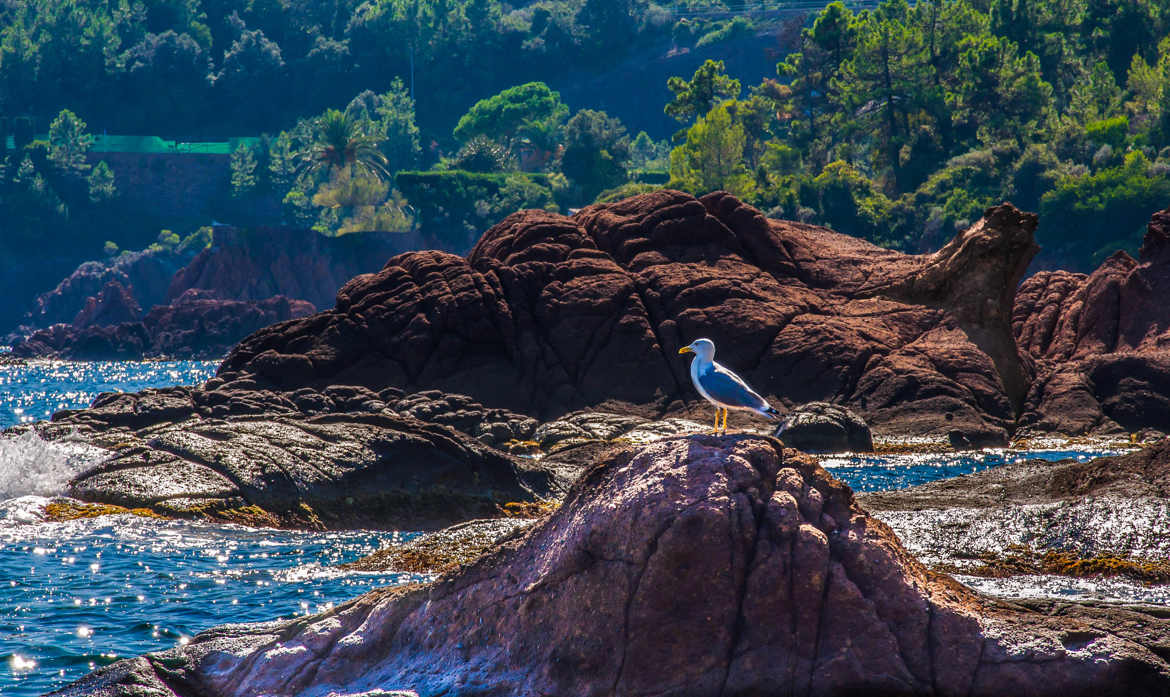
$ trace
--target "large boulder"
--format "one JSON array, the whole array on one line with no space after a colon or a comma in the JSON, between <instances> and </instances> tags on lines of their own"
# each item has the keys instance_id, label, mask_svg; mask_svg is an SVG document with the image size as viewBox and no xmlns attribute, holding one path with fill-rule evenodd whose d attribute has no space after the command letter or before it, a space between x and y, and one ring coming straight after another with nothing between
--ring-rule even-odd
<instances>
[{"instance_id":1,"label":"large boulder","mask_svg":"<svg viewBox=\"0 0 1170 697\"><path fill-rule=\"evenodd\" d=\"M513 214L484 234L467 258L436 252L411 252L391 259L380 272L355 278L339 291L334 309L298 321L261 330L237 346L219 370L223 380L255 379L282 390L336 383L464 393L481 402L546 419L612 402L643 408L643 416L660 415L696 398L678 348L703 335L716 340L719 360L739 371L757 390L787 406L819 399L847 405L877 427L912 434L942 434L957 428L979 431L1010 429L1026 393L1030 373L1017 354L1010 326L1011 296L1036 247L1032 236L1037 219L1008 205L999 206L936 253L912 257L814 226L768 219L722 191L699 199L668 189L584 209L570 218L536 210ZM273 354L306 370L271 372Z\"/></svg>"},{"instance_id":2,"label":"large boulder","mask_svg":"<svg viewBox=\"0 0 1170 697\"><path fill-rule=\"evenodd\" d=\"M555 513L433 584L377 590L322 614L289 621L224 627L200 634L185 646L108 666L58 693L64 695L238 695L381 695L396 689L414 694L539 695L633 694L690 695L1044 695L1095 694L1164 695L1170 687L1170 666L1142 643L1165 634L1167 621L1146 615L1125 624L1124 637L1082 616L1064 617L995 603L925 569L904 550L890 529L861 510L849 489L815 465L782 452L778 442L764 437L680 437L613 453L587 472Z\"/></svg>"},{"instance_id":3,"label":"large boulder","mask_svg":"<svg viewBox=\"0 0 1170 697\"><path fill-rule=\"evenodd\" d=\"M1029 391L1020 424L1031 430L1070 434L1131 432L1150 427L1170 433L1170 302L1170 208L1152 216L1138 260L1118 251L1090 275L1060 271L1038 272L1020 286L1013 313L1013 326L1021 350L1036 362L1037 376Z\"/></svg>"},{"instance_id":4,"label":"large boulder","mask_svg":"<svg viewBox=\"0 0 1170 697\"><path fill-rule=\"evenodd\" d=\"M827 453L852 452L872 452L874 448L872 434L866 422L849 409L824 402L812 402L799 407L788 414L777 428L775 435L783 439L786 444L803 451Z\"/></svg>"}]
</instances>

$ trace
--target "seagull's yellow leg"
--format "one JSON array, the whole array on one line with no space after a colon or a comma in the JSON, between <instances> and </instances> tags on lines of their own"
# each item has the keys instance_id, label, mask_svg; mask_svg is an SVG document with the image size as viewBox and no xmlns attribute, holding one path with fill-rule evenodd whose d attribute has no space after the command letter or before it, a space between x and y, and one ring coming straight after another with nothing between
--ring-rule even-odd
<instances>
[{"instance_id":1,"label":"seagull's yellow leg","mask_svg":"<svg viewBox=\"0 0 1170 697\"><path fill-rule=\"evenodd\" d=\"M713 434L718 434L718 430L720 413L720 407L717 406L716 408L714 424L713 429Z\"/></svg>"},{"instance_id":2,"label":"seagull's yellow leg","mask_svg":"<svg viewBox=\"0 0 1170 697\"><path fill-rule=\"evenodd\" d=\"M722 430L725 435L727 427L727 420L729 411L726 407L723 410L723 419Z\"/></svg>"}]
</instances>

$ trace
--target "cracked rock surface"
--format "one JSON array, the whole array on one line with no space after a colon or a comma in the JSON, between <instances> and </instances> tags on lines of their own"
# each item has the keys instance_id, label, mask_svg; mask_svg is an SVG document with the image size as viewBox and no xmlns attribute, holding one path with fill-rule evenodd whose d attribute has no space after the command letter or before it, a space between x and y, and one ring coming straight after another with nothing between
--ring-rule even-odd
<instances>
[{"instance_id":1,"label":"cracked rock surface","mask_svg":"<svg viewBox=\"0 0 1170 697\"><path fill-rule=\"evenodd\" d=\"M1115 633L1097 611L1076 613L999 604L925 569L905 551L890 529L860 509L847 486L770 438L739 435L678 437L614 452L583 474L559 510L516 536L508 537L474 562L430 584L377 590L319 615L288 621L228 626L200 634L186 647L110 665L59 692L60 696L150 694L186 697L201 695L356 695L403 689L422 695L457 694L498 695L1047 695L1098 694L1163 695L1170 686L1170 666L1151 649L1165 647L1166 619L1127 613L1124 633Z\"/></svg>"},{"instance_id":2,"label":"cracked rock surface","mask_svg":"<svg viewBox=\"0 0 1170 697\"><path fill-rule=\"evenodd\" d=\"M409 252L390 259L381 271L356 277L339 291L334 309L261 330L239 343L220 368L225 382L251 381L279 391L339 384L462 393L480 402L549 420L580 409L607 411L606 401L641 407L643 416L662 417L697 399L678 348L703 335L719 345L717 357L780 407L818 400L848 405L875 427L907 435L965 432L1006 434L1026 393L1029 375L1016 350L1010 324L1013 292L1034 252L1035 217L1005 204L988 210L985 217L932 255L904 255L823 228L767 218L724 191L697 198L667 189L586 208L569 218L537 210L514 213L486 232L466 258L436 251Z\"/></svg>"}]
</instances>

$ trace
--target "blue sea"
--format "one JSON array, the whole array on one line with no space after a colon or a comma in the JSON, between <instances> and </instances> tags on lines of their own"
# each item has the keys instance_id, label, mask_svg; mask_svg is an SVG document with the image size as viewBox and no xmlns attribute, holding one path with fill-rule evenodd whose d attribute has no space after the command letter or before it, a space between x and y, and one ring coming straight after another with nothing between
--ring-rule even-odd
<instances>
[{"instance_id":1,"label":"blue sea","mask_svg":"<svg viewBox=\"0 0 1170 697\"><path fill-rule=\"evenodd\" d=\"M0 695L15 697L38 695L63 686L94 669L119 659L180 645L200 631L224 623L270 620L317 612L379 586L419 580L416 576L338 572L335 566L417 534L409 531L296 532L120 516L56 523L42 520L43 507L73 475L94 462L101 454L80 444L47 443L28 434L0 439ZM49 417L57 409L86 407L98 393L202 382L213 374L216 363L195 361L93 362L32 361L22 365L0 363L0 428ZM898 488L996 466L1025 455L1001 450L953 455L837 457L822 460L831 472L861 491ZM1048 459L1094 456L1086 451L1051 451L1025 454Z\"/></svg>"}]
</instances>

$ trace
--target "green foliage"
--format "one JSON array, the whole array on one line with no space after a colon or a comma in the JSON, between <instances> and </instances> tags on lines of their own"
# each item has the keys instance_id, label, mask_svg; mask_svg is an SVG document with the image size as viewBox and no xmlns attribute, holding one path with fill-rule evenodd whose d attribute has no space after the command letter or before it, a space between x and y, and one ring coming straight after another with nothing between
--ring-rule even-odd
<instances>
[{"instance_id":1,"label":"green foliage","mask_svg":"<svg viewBox=\"0 0 1170 697\"><path fill-rule=\"evenodd\" d=\"M911 6L906 0L884 0L875 9L853 12L841 3L828 4L800 33L796 48L777 65L778 80L765 80L744 99L717 99L719 89L738 96L739 87L717 62L707 62L690 81L675 76L667 85L676 96L666 109L685 123L697 119L670 156L671 185L699 193L728 187L772 214L816 222L887 245L918 251L933 250L1000 200L1042 210L1039 237L1050 262L1086 268L1112 244L1131 245L1142 221L1166 204L1167 163L1149 163L1146 155L1170 144L1170 40L1154 41L1166 32L1169 16L1152 3L1108 0L1069 4L1046 0L923 0ZM689 21L675 30L694 39L697 25Z\"/></svg>"},{"instance_id":2,"label":"green foliage","mask_svg":"<svg viewBox=\"0 0 1170 697\"><path fill-rule=\"evenodd\" d=\"M552 91L544 82L531 82L504 90L498 94L479 101L460 119L453 132L454 138L465 143L478 135L514 148L522 144L529 144L538 148L548 149L556 142L562 125L568 114L568 107L561 102L559 93Z\"/></svg>"},{"instance_id":3,"label":"green foliage","mask_svg":"<svg viewBox=\"0 0 1170 697\"><path fill-rule=\"evenodd\" d=\"M702 35L695 43L696 49L736 39L750 34L753 28L752 22L746 16L739 16L726 22L716 24L713 28Z\"/></svg>"},{"instance_id":4,"label":"green foliage","mask_svg":"<svg viewBox=\"0 0 1170 697\"><path fill-rule=\"evenodd\" d=\"M112 257L116 256L119 252L119 248L117 244L112 241L107 240L103 246L103 254L108 257Z\"/></svg>"},{"instance_id":5,"label":"green foliage","mask_svg":"<svg viewBox=\"0 0 1170 697\"><path fill-rule=\"evenodd\" d=\"M671 152L670 161L671 186L700 195L711 191L723 189L742 197L749 197L752 192L753 184L743 160L746 140L743 126L733 122L729 109L732 103L719 104L687 130L685 142Z\"/></svg>"},{"instance_id":6,"label":"green foliage","mask_svg":"<svg viewBox=\"0 0 1170 697\"><path fill-rule=\"evenodd\" d=\"M257 163L251 147L241 144L231 154L230 163L232 195L237 198L241 198L251 194L256 185L256 177Z\"/></svg>"},{"instance_id":7,"label":"green foliage","mask_svg":"<svg viewBox=\"0 0 1170 697\"><path fill-rule=\"evenodd\" d=\"M157 237L157 244L166 249L174 249L180 244L181 240L179 235L168 229L161 229Z\"/></svg>"},{"instance_id":8,"label":"green foliage","mask_svg":"<svg viewBox=\"0 0 1170 697\"><path fill-rule=\"evenodd\" d=\"M1058 245L1070 256L1087 257L1096 264L1119 247L1136 250L1151 212L1164 207L1170 198L1170 178L1154 169L1149 160L1139 150L1128 154L1121 165L1090 174L1062 176L1053 189L1042 196L1040 207L1040 215L1049 229L1061 231L1065 234L1051 236L1046 243Z\"/></svg>"},{"instance_id":9,"label":"green foliage","mask_svg":"<svg viewBox=\"0 0 1170 697\"><path fill-rule=\"evenodd\" d=\"M50 125L48 137L49 148L48 159L56 166L62 170L73 173L79 173L88 169L85 159L87 153L92 144L92 137L86 132L87 124L70 110L66 109L60 112Z\"/></svg>"},{"instance_id":10,"label":"green foliage","mask_svg":"<svg viewBox=\"0 0 1170 697\"><path fill-rule=\"evenodd\" d=\"M618 186L627 180L626 165L630 158L630 142L625 128L619 120L609 117L605 112L586 109L576 113L566 124L561 168L562 172L578 189L579 200L585 202L592 201L602 190Z\"/></svg>"},{"instance_id":11,"label":"green foliage","mask_svg":"<svg viewBox=\"0 0 1170 697\"><path fill-rule=\"evenodd\" d=\"M483 173L504 172L515 168L515 162L507 147L485 136L480 135L472 138L460 149L451 163L453 169Z\"/></svg>"},{"instance_id":12,"label":"green foliage","mask_svg":"<svg viewBox=\"0 0 1170 697\"><path fill-rule=\"evenodd\" d=\"M450 170L425 172L403 171L396 176L396 186L411 203L421 229L437 243L446 248L465 248L483 231L503 217L520 208L553 208L552 178L547 175L522 173L494 174Z\"/></svg>"},{"instance_id":13,"label":"green foliage","mask_svg":"<svg viewBox=\"0 0 1170 697\"><path fill-rule=\"evenodd\" d=\"M88 199L92 203L100 203L108 201L116 197L117 193L114 174L104 160L93 167L87 178Z\"/></svg>"},{"instance_id":14,"label":"green foliage","mask_svg":"<svg viewBox=\"0 0 1170 697\"><path fill-rule=\"evenodd\" d=\"M741 82L726 75L724 61L707 60L695 72L689 81L679 77L671 77L666 85L674 95L674 99L665 106L664 112L685 124L690 123L711 111L722 100L738 98L741 90Z\"/></svg>"},{"instance_id":15,"label":"green foliage","mask_svg":"<svg viewBox=\"0 0 1170 697\"><path fill-rule=\"evenodd\" d=\"M1114 148L1123 148L1128 135L1129 125L1127 116L1122 115L1111 118L1085 124L1086 136L1092 141L1099 144L1107 144Z\"/></svg>"},{"instance_id":16,"label":"green foliage","mask_svg":"<svg viewBox=\"0 0 1170 697\"><path fill-rule=\"evenodd\" d=\"M212 241L212 228L208 226L201 226L181 240L178 246L177 251L181 253L196 253L210 246Z\"/></svg>"}]
</instances>

